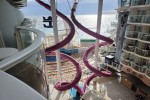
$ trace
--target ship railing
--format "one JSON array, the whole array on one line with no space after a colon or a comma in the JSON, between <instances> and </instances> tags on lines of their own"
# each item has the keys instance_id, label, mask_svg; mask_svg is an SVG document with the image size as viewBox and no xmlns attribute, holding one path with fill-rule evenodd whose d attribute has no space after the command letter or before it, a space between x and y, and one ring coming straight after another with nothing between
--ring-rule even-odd
<instances>
[{"instance_id":1,"label":"ship railing","mask_svg":"<svg viewBox=\"0 0 150 100\"><path fill-rule=\"evenodd\" d=\"M138 39L145 41L149 41L150 39L150 34L148 33L141 33L138 35Z\"/></svg>"},{"instance_id":2,"label":"ship railing","mask_svg":"<svg viewBox=\"0 0 150 100\"><path fill-rule=\"evenodd\" d=\"M127 60L122 57L121 58L121 63L129 67L131 67L135 70L139 72L144 73L148 76L150 76L150 66L148 65L143 65L142 62L137 64L138 63L136 63L133 61Z\"/></svg>"},{"instance_id":3,"label":"ship railing","mask_svg":"<svg viewBox=\"0 0 150 100\"><path fill-rule=\"evenodd\" d=\"M143 15L143 21L141 22L146 23L150 23L150 15Z\"/></svg>"},{"instance_id":4,"label":"ship railing","mask_svg":"<svg viewBox=\"0 0 150 100\"><path fill-rule=\"evenodd\" d=\"M51 46L55 44L54 37L53 35L47 35L45 39L45 40L44 44L46 48ZM65 33L59 33L62 34L58 36L60 42L61 41L65 39L63 38L65 38L67 34Z\"/></svg>"},{"instance_id":5,"label":"ship railing","mask_svg":"<svg viewBox=\"0 0 150 100\"><path fill-rule=\"evenodd\" d=\"M135 46L132 46L127 44L123 44L123 49L130 52L134 52Z\"/></svg>"},{"instance_id":6,"label":"ship railing","mask_svg":"<svg viewBox=\"0 0 150 100\"><path fill-rule=\"evenodd\" d=\"M127 60L121 57L121 63L130 67L131 65L131 64L130 60Z\"/></svg>"},{"instance_id":7,"label":"ship railing","mask_svg":"<svg viewBox=\"0 0 150 100\"><path fill-rule=\"evenodd\" d=\"M4 41L2 35L0 31L0 47L5 47Z\"/></svg>"},{"instance_id":8,"label":"ship railing","mask_svg":"<svg viewBox=\"0 0 150 100\"><path fill-rule=\"evenodd\" d=\"M22 26L19 27L15 28L18 30L34 33L36 36L32 42L30 40L30 42L25 48L14 55L11 56L1 61L0 62L0 69L5 71L6 70L7 70L17 65L22 63L23 62L27 62L33 65L37 66L41 66L41 63L43 67L44 63L42 60L44 60L44 45L43 45L44 43L45 35L42 31L35 29ZM21 43L25 43L29 42L29 41L27 41L23 40L25 41Z\"/></svg>"},{"instance_id":9,"label":"ship railing","mask_svg":"<svg viewBox=\"0 0 150 100\"><path fill-rule=\"evenodd\" d=\"M148 67L146 66L140 66L140 65L133 62L132 61L131 66L132 68L137 71L143 73L147 73L147 71Z\"/></svg>"},{"instance_id":10,"label":"ship railing","mask_svg":"<svg viewBox=\"0 0 150 100\"><path fill-rule=\"evenodd\" d=\"M145 72L148 77L150 77L150 68L147 68L146 72Z\"/></svg>"},{"instance_id":11,"label":"ship railing","mask_svg":"<svg viewBox=\"0 0 150 100\"><path fill-rule=\"evenodd\" d=\"M142 21L142 19L143 15L130 15L129 20L129 22L137 23L141 23Z\"/></svg>"},{"instance_id":12,"label":"ship railing","mask_svg":"<svg viewBox=\"0 0 150 100\"><path fill-rule=\"evenodd\" d=\"M149 5L150 4L150 0L146 0L146 5Z\"/></svg>"},{"instance_id":13,"label":"ship railing","mask_svg":"<svg viewBox=\"0 0 150 100\"><path fill-rule=\"evenodd\" d=\"M136 45L136 38L135 40L133 39L127 39L127 37L124 41L124 44L129 44L133 46Z\"/></svg>"},{"instance_id":14,"label":"ship railing","mask_svg":"<svg viewBox=\"0 0 150 100\"><path fill-rule=\"evenodd\" d=\"M140 32L134 31L126 31L126 37L133 38L137 38L138 37L138 33Z\"/></svg>"},{"instance_id":15,"label":"ship railing","mask_svg":"<svg viewBox=\"0 0 150 100\"><path fill-rule=\"evenodd\" d=\"M146 57L150 57L150 50L144 50L137 47L135 47L135 53L142 56Z\"/></svg>"},{"instance_id":16,"label":"ship railing","mask_svg":"<svg viewBox=\"0 0 150 100\"><path fill-rule=\"evenodd\" d=\"M131 6L132 6L145 5L146 4L146 0L131 0Z\"/></svg>"},{"instance_id":17,"label":"ship railing","mask_svg":"<svg viewBox=\"0 0 150 100\"><path fill-rule=\"evenodd\" d=\"M121 7L125 7L130 6L130 0L118 0L118 6Z\"/></svg>"},{"instance_id":18,"label":"ship railing","mask_svg":"<svg viewBox=\"0 0 150 100\"><path fill-rule=\"evenodd\" d=\"M129 53L123 52L121 56L123 59L133 61L134 55Z\"/></svg>"}]
</instances>

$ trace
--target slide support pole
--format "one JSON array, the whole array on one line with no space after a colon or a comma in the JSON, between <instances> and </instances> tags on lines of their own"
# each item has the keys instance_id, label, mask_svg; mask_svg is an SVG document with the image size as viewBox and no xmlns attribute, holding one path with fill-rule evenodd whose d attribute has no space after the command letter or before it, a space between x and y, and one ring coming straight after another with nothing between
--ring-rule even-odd
<instances>
[{"instance_id":1,"label":"slide support pole","mask_svg":"<svg viewBox=\"0 0 150 100\"><path fill-rule=\"evenodd\" d=\"M53 28L55 41L56 45L59 41L58 33L57 20L56 11L55 4L55 0L50 0L51 8L52 14ZM56 50L56 60L57 64L58 76L59 80L62 81L61 69L60 56L60 50L58 50L60 49Z\"/></svg>"}]
</instances>

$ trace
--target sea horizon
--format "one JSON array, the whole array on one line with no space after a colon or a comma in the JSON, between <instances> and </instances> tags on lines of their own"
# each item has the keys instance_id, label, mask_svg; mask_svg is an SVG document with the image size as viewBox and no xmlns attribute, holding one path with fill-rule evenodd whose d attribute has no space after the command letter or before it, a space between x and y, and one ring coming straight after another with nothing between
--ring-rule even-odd
<instances>
[{"instance_id":1,"label":"sea horizon","mask_svg":"<svg viewBox=\"0 0 150 100\"><path fill-rule=\"evenodd\" d=\"M112 30L116 29L116 27L111 26L112 22L117 22L117 14L102 14L101 29L101 34L107 36L107 37L111 35ZM93 31L96 32L97 20L97 15L95 14L90 14L88 15L76 15L76 19L84 26L87 28L88 28ZM30 16L29 18L37 20L36 26L35 28L40 30L44 32L46 35L47 36L51 36L55 35L53 33L53 28L45 28L44 29L43 24L47 24L46 25L49 23L43 23L43 16L48 17L48 15L44 15L40 16ZM75 26L76 30L76 35L74 36L74 40L79 41L81 40L79 39L95 39L91 36L90 36L79 29ZM61 35L65 33L66 33L66 28L64 24L64 22L59 16L58 18L57 21L58 19L57 25L58 23L58 29L59 35ZM70 18L69 15L68 17Z\"/></svg>"}]
</instances>

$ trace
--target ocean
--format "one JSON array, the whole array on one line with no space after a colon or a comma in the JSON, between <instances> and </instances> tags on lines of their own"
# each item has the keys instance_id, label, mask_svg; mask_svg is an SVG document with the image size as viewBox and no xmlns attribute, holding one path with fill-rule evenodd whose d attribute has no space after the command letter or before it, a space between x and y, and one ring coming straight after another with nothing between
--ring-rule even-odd
<instances>
[{"instance_id":1,"label":"ocean","mask_svg":"<svg viewBox=\"0 0 150 100\"><path fill-rule=\"evenodd\" d=\"M117 15L115 14L104 14L102 15L101 28L101 34L106 36L110 36L113 31L116 30L116 26L113 25L112 27L112 23L117 22ZM83 25L93 31L96 32L97 20L97 15L76 15L76 19ZM35 28L40 30L44 32L47 35L53 35L53 28L45 28L44 29L43 24L49 24L47 23L43 23L43 18L42 18L43 16L30 16L31 20L32 19L38 20L37 21ZM76 36L73 38L78 40L81 39L92 39L94 38L90 36L85 33L76 27ZM69 28L65 26L67 25L64 25L64 21L58 17L57 16L58 23L57 23L58 25L59 35L64 34L66 32L66 28ZM44 16L47 17L49 15Z\"/></svg>"}]
</instances>

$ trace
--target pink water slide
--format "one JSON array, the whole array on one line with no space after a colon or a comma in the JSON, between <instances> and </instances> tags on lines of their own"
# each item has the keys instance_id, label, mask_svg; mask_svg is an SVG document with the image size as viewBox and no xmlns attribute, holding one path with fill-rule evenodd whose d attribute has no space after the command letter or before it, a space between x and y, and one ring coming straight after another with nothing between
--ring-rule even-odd
<instances>
[{"instance_id":1,"label":"pink water slide","mask_svg":"<svg viewBox=\"0 0 150 100\"><path fill-rule=\"evenodd\" d=\"M91 47L84 53L83 60L85 64L94 74L93 74L88 78L84 84L84 88L83 90L77 85L81 78L82 73L80 65L71 57L67 55L63 54L59 55L62 57L67 59L72 62L75 66L76 68L76 72L77 72L75 77L73 81L71 82L59 82L55 84L55 88L60 91L64 91L69 89L73 87L77 89L80 94L83 95L86 89L86 86L89 85L90 81L97 76L103 76L108 77L112 75L112 73L108 71L104 70L99 70L95 68L91 65L89 64L88 59L88 54L96 47L94 46ZM74 3L71 13L71 18L75 25L80 29L86 33L92 36L101 40L105 41L106 42L102 42L98 45L101 46L105 46L103 45L114 43L112 42L114 41L109 38L98 34L88 29L79 23L76 19L74 14L76 10L77 4L78 3ZM70 31L67 37L62 41L56 44L55 45L48 48L46 48L46 53L48 53L56 50L64 46L71 41L75 33L75 29L73 23L64 15L58 11L56 11L57 15L61 17L62 19L66 21L70 28ZM47 4L43 2L40 0L35 0L44 7L49 10L51 10L51 7Z\"/></svg>"},{"instance_id":2,"label":"pink water slide","mask_svg":"<svg viewBox=\"0 0 150 100\"><path fill-rule=\"evenodd\" d=\"M88 86L90 82L90 81L96 77L99 76L109 77L113 74L109 71L105 70L99 70L95 68L89 63L88 59L88 55L94 48L95 50L95 45L94 45L90 47L85 51L85 52L83 56L83 60L85 65L86 65L88 69L92 71L94 74L93 74L85 81L84 86L83 92L85 92L87 84ZM86 33L100 40L106 41L104 42L99 43L99 45L100 47L105 45L113 43L113 42L114 41L109 38L102 35L98 34L97 33L92 31L85 27L81 24L79 23L75 17L75 14L76 8L78 4L76 1L73 6L71 14L71 18L74 24L80 29ZM80 88L76 88L80 94L81 89Z\"/></svg>"},{"instance_id":3,"label":"pink water slide","mask_svg":"<svg viewBox=\"0 0 150 100\"><path fill-rule=\"evenodd\" d=\"M73 81L71 82L57 82L54 87L58 90L60 91L64 91L72 88L73 87L80 81L82 73L81 68L79 64L80 63L78 63L71 57L65 54L62 54L61 52L60 56L67 59L73 63L75 65L76 69L76 75ZM62 41L58 43L53 46L46 48L46 53L48 53L56 50L64 46L71 41L75 33L75 29L74 26L70 20L64 15L58 11L56 11L57 15L61 17L62 19L66 21L66 22L69 26L70 27L70 31L67 37ZM49 10L51 10L51 6L49 6L49 5L45 3L40 0L36 0L36 2L37 2L44 7Z\"/></svg>"}]
</instances>

